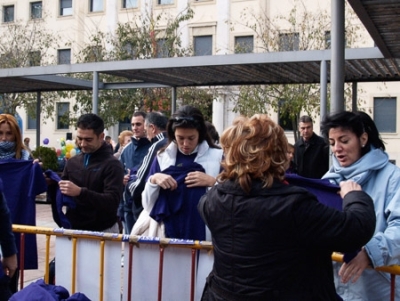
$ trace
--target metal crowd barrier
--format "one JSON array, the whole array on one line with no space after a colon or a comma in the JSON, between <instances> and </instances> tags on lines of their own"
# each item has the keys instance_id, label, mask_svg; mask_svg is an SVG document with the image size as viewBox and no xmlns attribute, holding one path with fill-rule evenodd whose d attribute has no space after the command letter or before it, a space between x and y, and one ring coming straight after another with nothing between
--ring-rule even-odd
<instances>
[{"instance_id":1,"label":"metal crowd barrier","mask_svg":"<svg viewBox=\"0 0 400 301\"><path fill-rule=\"evenodd\" d=\"M134 247L140 247L141 244L159 244L157 300L162 301L163 284L164 252L166 248L184 248L191 252L190 291L190 301L195 301L195 279L196 265L198 261L197 251L202 250L210 251L213 249L211 242L187 240L152 238L119 234L74 230L56 229L45 227L38 227L13 224L13 231L21 233L21 240L20 244L21 248L20 255L20 290L24 287L24 263L25 250L24 246L25 234L37 234L46 236L45 244L45 268L44 279L47 284L49 280L50 244L51 236L62 237L67 237L72 240L72 275L70 291L71 295L76 292L77 258L77 244L78 240L96 240L100 242L100 260L99 264L100 270L98 277L98 287L99 301L104 301L104 282L105 270L104 266L105 258L105 242L128 243L128 256L124 255L128 260L128 283L126 297L127 300L131 300L132 292L132 267ZM395 301L395 283L396 275L400 275L400 266L376 267L377 270L391 274L390 301ZM338 253L332 253L332 260L342 262L344 257Z\"/></svg>"}]
</instances>

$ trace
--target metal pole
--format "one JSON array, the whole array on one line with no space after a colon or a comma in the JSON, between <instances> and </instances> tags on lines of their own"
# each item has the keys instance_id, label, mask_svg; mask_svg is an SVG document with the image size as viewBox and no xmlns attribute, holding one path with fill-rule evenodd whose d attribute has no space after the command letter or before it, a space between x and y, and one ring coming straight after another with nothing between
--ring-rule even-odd
<instances>
[{"instance_id":1,"label":"metal pole","mask_svg":"<svg viewBox=\"0 0 400 301\"><path fill-rule=\"evenodd\" d=\"M94 71L93 74L93 82L92 101L92 113L97 114L98 114L98 101L99 83L99 76L98 72Z\"/></svg>"},{"instance_id":2,"label":"metal pole","mask_svg":"<svg viewBox=\"0 0 400 301\"><path fill-rule=\"evenodd\" d=\"M344 46L345 35L344 26L344 0L333 0L331 4L332 12L331 39L332 37L331 50L331 108L330 112L338 112L344 110L344 63L345 65Z\"/></svg>"},{"instance_id":3,"label":"metal pole","mask_svg":"<svg viewBox=\"0 0 400 301\"><path fill-rule=\"evenodd\" d=\"M358 110L357 105L357 97L358 93L357 88L358 84L357 82L353 82L352 85L352 111L354 112Z\"/></svg>"},{"instance_id":4,"label":"metal pole","mask_svg":"<svg viewBox=\"0 0 400 301\"><path fill-rule=\"evenodd\" d=\"M171 90L171 114L175 113L176 109L177 93L176 87L172 87Z\"/></svg>"},{"instance_id":5,"label":"metal pole","mask_svg":"<svg viewBox=\"0 0 400 301\"><path fill-rule=\"evenodd\" d=\"M320 71L320 116L321 122L325 117L327 113L327 64L325 60L323 60L322 62L321 60Z\"/></svg>"},{"instance_id":6,"label":"metal pole","mask_svg":"<svg viewBox=\"0 0 400 301\"><path fill-rule=\"evenodd\" d=\"M41 117L40 119L41 113L41 93L39 90L37 93L36 114L36 147L37 149L40 145L40 133L41 129L40 127L40 123Z\"/></svg>"}]
</instances>

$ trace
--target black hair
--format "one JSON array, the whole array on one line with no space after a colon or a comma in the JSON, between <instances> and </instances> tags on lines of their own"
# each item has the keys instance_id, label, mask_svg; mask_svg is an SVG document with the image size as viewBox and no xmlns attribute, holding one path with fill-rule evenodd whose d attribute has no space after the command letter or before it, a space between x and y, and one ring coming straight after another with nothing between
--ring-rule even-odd
<instances>
[{"instance_id":1,"label":"black hair","mask_svg":"<svg viewBox=\"0 0 400 301\"><path fill-rule=\"evenodd\" d=\"M307 123L313 123L312 118L310 116L304 115L299 118L299 124L300 122Z\"/></svg>"},{"instance_id":2,"label":"black hair","mask_svg":"<svg viewBox=\"0 0 400 301\"><path fill-rule=\"evenodd\" d=\"M196 129L199 134L199 144L206 140L208 144L211 148L220 148L212 140L208 132L203 115L199 109L195 107L189 105L185 105L172 115L168 122L167 127L167 133L169 142L167 145L176 140L175 137L175 129L178 128Z\"/></svg>"},{"instance_id":3,"label":"black hair","mask_svg":"<svg viewBox=\"0 0 400 301\"><path fill-rule=\"evenodd\" d=\"M168 118L164 115L162 113L156 112L149 112L151 113L147 113L145 120L147 124L152 124L156 126L159 130L164 131L166 130L166 127L168 122Z\"/></svg>"},{"instance_id":4,"label":"black hair","mask_svg":"<svg viewBox=\"0 0 400 301\"><path fill-rule=\"evenodd\" d=\"M147 114L145 112L141 111L137 111L133 113L132 117L136 117L140 116L144 117L142 118L145 119Z\"/></svg>"},{"instance_id":5,"label":"black hair","mask_svg":"<svg viewBox=\"0 0 400 301\"><path fill-rule=\"evenodd\" d=\"M205 121L208 133L215 143L219 143L219 139L220 139L218 132L215 127L211 122L207 121Z\"/></svg>"},{"instance_id":6,"label":"black hair","mask_svg":"<svg viewBox=\"0 0 400 301\"><path fill-rule=\"evenodd\" d=\"M92 113L88 113L88 114L81 115L78 119L77 124L77 128L83 129L84 130L88 130L92 129L97 136L104 132L104 122L102 118L101 118L97 115Z\"/></svg>"},{"instance_id":7,"label":"black hair","mask_svg":"<svg viewBox=\"0 0 400 301\"><path fill-rule=\"evenodd\" d=\"M329 136L329 130L333 128L339 128L353 132L357 137L361 137L364 132L368 134L368 140L366 145L362 148L361 155L363 155L370 151L371 145L379 149L385 150L384 142L381 138L378 130L374 122L370 116L364 112L359 111L355 112L343 111L331 115L327 115L321 124L321 132L324 137L328 140Z\"/></svg>"}]
</instances>

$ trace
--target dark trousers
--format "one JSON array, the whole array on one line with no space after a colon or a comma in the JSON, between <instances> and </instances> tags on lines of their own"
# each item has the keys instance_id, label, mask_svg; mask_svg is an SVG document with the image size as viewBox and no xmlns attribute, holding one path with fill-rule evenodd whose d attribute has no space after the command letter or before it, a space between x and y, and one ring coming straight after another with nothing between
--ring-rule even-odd
<instances>
[{"instance_id":1,"label":"dark trousers","mask_svg":"<svg viewBox=\"0 0 400 301\"><path fill-rule=\"evenodd\" d=\"M10 279L8 276L4 275L0 278L0 301L8 301L12 294L10 287Z\"/></svg>"},{"instance_id":2,"label":"dark trousers","mask_svg":"<svg viewBox=\"0 0 400 301\"><path fill-rule=\"evenodd\" d=\"M138 207L132 202L125 202L123 206L124 214L124 226L125 234L130 234L134 225L138 219L141 212L142 212L143 208L142 206Z\"/></svg>"}]
</instances>

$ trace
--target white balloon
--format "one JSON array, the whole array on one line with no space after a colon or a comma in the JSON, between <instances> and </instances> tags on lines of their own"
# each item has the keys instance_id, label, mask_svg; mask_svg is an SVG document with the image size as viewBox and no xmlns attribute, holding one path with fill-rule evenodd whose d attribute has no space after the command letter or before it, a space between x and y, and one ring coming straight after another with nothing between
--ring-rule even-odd
<instances>
[{"instance_id":1,"label":"white balloon","mask_svg":"<svg viewBox=\"0 0 400 301\"><path fill-rule=\"evenodd\" d=\"M74 148L70 150L70 156L72 157L76 155L76 148L75 150Z\"/></svg>"}]
</instances>

